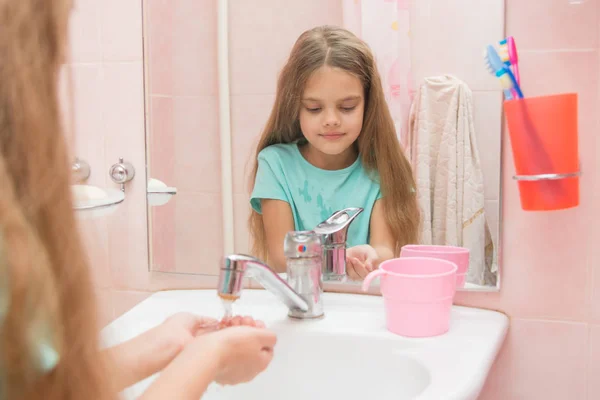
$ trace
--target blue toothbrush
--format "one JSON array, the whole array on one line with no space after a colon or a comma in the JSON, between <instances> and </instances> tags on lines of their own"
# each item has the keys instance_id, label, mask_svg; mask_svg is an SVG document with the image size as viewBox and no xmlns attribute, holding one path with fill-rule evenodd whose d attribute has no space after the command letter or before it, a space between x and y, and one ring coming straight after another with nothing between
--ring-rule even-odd
<instances>
[{"instance_id":1,"label":"blue toothbrush","mask_svg":"<svg viewBox=\"0 0 600 400\"><path fill-rule=\"evenodd\" d=\"M484 57L488 71L497 77L500 81L506 97L508 101L513 98L511 91L514 90L517 98L522 98L524 97L520 87L510 69L506 67L505 63L502 60L495 49L492 45L488 45L485 52Z\"/></svg>"}]
</instances>

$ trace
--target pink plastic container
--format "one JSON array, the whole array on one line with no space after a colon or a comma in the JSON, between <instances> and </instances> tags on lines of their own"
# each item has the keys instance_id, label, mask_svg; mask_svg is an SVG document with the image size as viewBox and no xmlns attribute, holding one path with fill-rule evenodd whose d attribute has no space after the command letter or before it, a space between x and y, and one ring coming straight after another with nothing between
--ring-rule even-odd
<instances>
[{"instance_id":1,"label":"pink plastic container","mask_svg":"<svg viewBox=\"0 0 600 400\"><path fill-rule=\"evenodd\" d=\"M466 275L469 265L469 257L470 253L468 248L451 246L433 245L407 245L402 247L400 257L425 257L438 258L450 261L456 264L458 268L457 272L456 285L457 289L463 288L466 280Z\"/></svg>"},{"instance_id":2,"label":"pink plastic container","mask_svg":"<svg viewBox=\"0 0 600 400\"><path fill-rule=\"evenodd\" d=\"M409 337L428 337L440 335L446 333L449 329L451 307L456 289L456 273L458 268L456 264L449 261L436 258L414 257L405 257L388 260L382 263L378 269L368 274L363 283L363 291L367 290L372 280L377 276L381 276L380 289L384 299L387 329L396 334Z\"/></svg>"}]
</instances>

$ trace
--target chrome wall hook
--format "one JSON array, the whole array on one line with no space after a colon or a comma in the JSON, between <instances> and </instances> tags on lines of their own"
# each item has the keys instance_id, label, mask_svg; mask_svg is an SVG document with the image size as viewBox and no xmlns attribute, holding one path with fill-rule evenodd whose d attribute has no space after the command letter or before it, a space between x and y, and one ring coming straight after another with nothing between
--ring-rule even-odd
<instances>
[{"instance_id":1,"label":"chrome wall hook","mask_svg":"<svg viewBox=\"0 0 600 400\"><path fill-rule=\"evenodd\" d=\"M112 165L109 171L109 175L112 181L117 184L121 184L121 189L124 193L125 189L125 184L133 179L135 175L135 169L131 163L127 162L121 157L118 163Z\"/></svg>"},{"instance_id":2,"label":"chrome wall hook","mask_svg":"<svg viewBox=\"0 0 600 400\"><path fill-rule=\"evenodd\" d=\"M84 160L80 159L77 156L71 166L73 183L79 184L84 182L88 180L91 174L91 169L89 163Z\"/></svg>"}]
</instances>

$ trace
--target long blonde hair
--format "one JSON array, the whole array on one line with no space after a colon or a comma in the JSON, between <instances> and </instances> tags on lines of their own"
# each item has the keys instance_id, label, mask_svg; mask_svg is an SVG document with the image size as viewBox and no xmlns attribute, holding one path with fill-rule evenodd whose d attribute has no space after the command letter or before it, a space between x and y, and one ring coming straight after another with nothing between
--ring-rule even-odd
<instances>
[{"instance_id":1,"label":"long blonde hair","mask_svg":"<svg viewBox=\"0 0 600 400\"><path fill-rule=\"evenodd\" d=\"M339 68L357 77L363 85L365 97L365 107L362 131L357 141L358 150L363 164L367 171L378 173L383 199L383 203L387 222L396 242L395 251L397 255L403 245L416 242L418 238L420 215L414 192L415 184L411 167L402 150L396 135L394 126L383 91L380 77L371 51L365 43L347 30L331 26L322 26L304 32L295 43L288 60L279 76L274 106L258 143L252 173L250 177L250 191L254 186L258 166L257 157L261 150L271 145L279 143L290 143L303 139L298 118L301 98L306 82L314 71L325 65ZM252 209L249 219L249 226L253 242L252 250L255 255L264 259L268 258L263 221L261 215Z\"/></svg>"},{"instance_id":2,"label":"long blonde hair","mask_svg":"<svg viewBox=\"0 0 600 400\"><path fill-rule=\"evenodd\" d=\"M98 331L93 291L87 263L75 220L69 186L70 173L57 96L58 73L65 53L68 20L71 8L71 0L0 0L0 309L0 399L106 399L114 397L98 352ZM46 373L40 370L40 359L35 359L42 343L50 344L60 356L57 366Z\"/></svg>"}]
</instances>

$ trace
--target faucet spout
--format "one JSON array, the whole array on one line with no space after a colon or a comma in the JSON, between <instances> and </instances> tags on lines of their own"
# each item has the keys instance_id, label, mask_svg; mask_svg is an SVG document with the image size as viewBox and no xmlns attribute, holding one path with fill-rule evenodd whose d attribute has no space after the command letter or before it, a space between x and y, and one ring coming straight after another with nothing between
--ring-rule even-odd
<instances>
[{"instance_id":1,"label":"faucet spout","mask_svg":"<svg viewBox=\"0 0 600 400\"><path fill-rule=\"evenodd\" d=\"M223 265L220 270L218 286L218 293L220 297L232 299L236 299L240 296L243 286L243 277L251 277L255 279L267 290L271 292L275 295L292 311L298 311L305 312L309 310L309 306L305 299L296 292L292 287L267 265L258 259L247 255L237 254L225 256Z\"/></svg>"}]
</instances>

